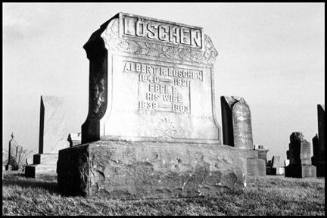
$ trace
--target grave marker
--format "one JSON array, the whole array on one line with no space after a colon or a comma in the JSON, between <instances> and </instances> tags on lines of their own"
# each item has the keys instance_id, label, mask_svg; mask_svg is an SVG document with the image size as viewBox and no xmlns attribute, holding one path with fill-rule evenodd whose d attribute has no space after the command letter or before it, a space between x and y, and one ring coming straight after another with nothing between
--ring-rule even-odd
<instances>
[{"instance_id":1,"label":"grave marker","mask_svg":"<svg viewBox=\"0 0 327 218\"><path fill-rule=\"evenodd\" d=\"M61 192L67 194L89 196L95 194L105 194L112 198L162 198L218 195L224 189L240 189L244 187L247 173L247 159L258 155L253 150L235 148L221 144L220 128L216 113L213 65L218 54L209 37L203 33L202 28L178 23L123 13L118 13L93 33L88 42L84 45L90 64L89 97L89 110L87 118L82 127L82 144L59 151L59 158L57 166L58 186Z\"/></svg>"},{"instance_id":2,"label":"grave marker","mask_svg":"<svg viewBox=\"0 0 327 218\"><path fill-rule=\"evenodd\" d=\"M311 156L310 143L306 140L304 138L303 134L300 132L293 132L290 137L289 149L287 152L287 157L290 161L289 165L285 168L285 176L288 177L295 177L299 178L310 177L316 177L316 167L311 165Z\"/></svg>"}]
</instances>

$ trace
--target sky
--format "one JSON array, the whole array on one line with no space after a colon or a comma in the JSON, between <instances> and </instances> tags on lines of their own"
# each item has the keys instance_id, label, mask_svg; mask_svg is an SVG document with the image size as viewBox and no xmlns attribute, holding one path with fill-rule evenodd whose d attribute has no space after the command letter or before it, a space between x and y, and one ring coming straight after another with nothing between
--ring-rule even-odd
<instances>
[{"instance_id":1,"label":"sky","mask_svg":"<svg viewBox=\"0 0 327 218\"><path fill-rule=\"evenodd\" d=\"M118 12L123 12L202 27L205 34L210 37L219 54L214 65L214 70L217 107L221 125L220 104L219 96L243 96L250 106L252 121L253 140L255 145L263 145L269 150L268 159L277 154L286 160L290 134L295 131L300 131L309 142L318 131L317 114L317 104L325 104L325 67L324 63L325 55L324 3L133 3L3 3L3 91L3 149L7 150L11 132L13 132L18 143L37 154L38 146L40 95L54 95L64 97L70 106L70 118L67 122L73 132L80 132L82 123L86 120L88 105L88 90L89 64L86 53L82 47L94 31Z\"/></svg>"}]
</instances>

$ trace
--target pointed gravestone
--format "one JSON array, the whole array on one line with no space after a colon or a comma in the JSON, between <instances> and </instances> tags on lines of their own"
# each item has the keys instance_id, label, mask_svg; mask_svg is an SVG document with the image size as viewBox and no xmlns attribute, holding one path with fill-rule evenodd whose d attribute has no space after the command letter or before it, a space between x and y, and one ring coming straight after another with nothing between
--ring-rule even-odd
<instances>
[{"instance_id":1,"label":"pointed gravestone","mask_svg":"<svg viewBox=\"0 0 327 218\"><path fill-rule=\"evenodd\" d=\"M57 170L58 176L58 186L61 192L68 194L92 195L99 193L106 194L113 198L117 197L140 198L157 198L208 195L215 195L226 188L233 189L243 188L245 184L246 169L246 159L256 153L251 150L237 149L221 144L220 127L217 120L213 82L214 74L213 65L217 56L217 52L208 36L204 34L202 28L168 21L123 13L119 13L103 24L98 30L93 33L88 42L84 45L90 64L89 97L89 110L87 118L82 127L82 145L60 150Z\"/></svg>"},{"instance_id":2,"label":"pointed gravestone","mask_svg":"<svg viewBox=\"0 0 327 218\"><path fill-rule=\"evenodd\" d=\"M64 105L64 99L56 96L41 96L40 109L39 141L39 152L33 156L33 165L28 165L25 169L25 176L30 177L36 177L42 174L52 175L56 175L56 166L58 158L58 150L69 147L69 143L67 140L68 131L66 123L67 119L66 109Z\"/></svg>"},{"instance_id":3,"label":"pointed gravestone","mask_svg":"<svg viewBox=\"0 0 327 218\"><path fill-rule=\"evenodd\" d=\"M285 176L288 177L295 177L299 178L310 177L316 177L316 167L311 164L311 147L310 143L306 140L304 138L303 134L299 132L293 132L290 137L289 149L287 152L287 157L290 161L289 165L285 168Z\"/></svg>"},{"instance_id":4,"label":"pointed gravestone","mask_svg":"<svg viewBox=\"0 0 327 218\"><path fill-rule=\"evenodd\" d=\"M20 148L20 147L14 138L13 132L11 135L11 139L9 141L8 152L8 156L7 163L5 167L5 170L9 171L14 170L18 170L19 167L17 158L18 156L18 152Z\"/></svg>"}]
</instances>

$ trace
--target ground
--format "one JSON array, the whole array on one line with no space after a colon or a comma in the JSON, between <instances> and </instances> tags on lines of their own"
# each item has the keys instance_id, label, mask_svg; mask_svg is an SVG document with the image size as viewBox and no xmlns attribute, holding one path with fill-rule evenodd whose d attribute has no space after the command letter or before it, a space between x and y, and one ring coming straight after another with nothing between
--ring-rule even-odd
<instances>
[{"instance_id":1,"label":"ground","mask_svg":"<svg viewBox=\"0 0 327 218\"><path fill-rule=\"evenodd\" d=\"M101 197L93 197L89 198L79 197L67 197L61 196L57 191L56 178L44 178L38 179L26 178L20 173L7 173L3 176L2 189L2 214L5 215L113 215L273 215L277 216L282 215L316 215L325 216L325 178L308 178L302 179L290 178L286 178L282 176L270 176L254 178L248 181L247 187L242 191L232 191L224 193L219 197L206 197L175 199L120 200L112 200Z\"/></svg>"}]
</instances>

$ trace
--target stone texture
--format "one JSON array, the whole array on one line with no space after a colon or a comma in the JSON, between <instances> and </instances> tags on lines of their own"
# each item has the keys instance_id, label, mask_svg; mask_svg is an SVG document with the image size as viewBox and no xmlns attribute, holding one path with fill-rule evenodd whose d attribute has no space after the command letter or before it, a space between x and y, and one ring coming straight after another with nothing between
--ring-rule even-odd
<instances>
[{"instance_id":1,"label":"stone texture","mask_svg":"<svg viewBox=\"0 0 327 218\"><path fill-rule=\"evenodd\" d=\"M220 143L220 127L217 120L215 100L213 65L218 54L211 41L210 37L203 33L202 28L183 24L123 13L119 13L106 22L96 31L92 34L89 40L84 46L90 63L89 108L87 119L82 126L82 144L98 140L115 140L181 142Z\"/></svg>"},{"instance_id":2,"label":"stone texture","mask_svg":"<svg viewBox=\"0 0 327 218\"><path fill-rule=\"evenodd\" d=\"M226 96L221 96L221 108L223 131L223 143L232 146L243 149L253 149L252 127L251 122L251 116L250 109L248 105L242 97L230 96L232 97Z\"/></svg>"},{"instance_id":3,"label":"stone texture","mask_svg":"<svg viewBox=\"0 0 327 218\"><path fill-rule=\"evenodd\" d=\"M176 143L150 142L106 141L98 141L92 143L84 144L61 150L59 153L59 157L57 169L58 177L58 186L63 194L72 195L80 195L89 196L97 194L102 195L106 195L111 198L131 198L129 199L150 198L190 197L194 196L209 195L214 196L225 190L230 189L236 190L241 189L245 186L246 181L247 161L248 157L255 157L255 151L238 149L229 146L214 144Z\"/></svg>"},{"instance_id":4,"label":"stone texture","mask_svg":"<svg viewBox=\"0 0 327 218\"><path fill-rule=\"evenodd\" d=\"M288 177L296 177L300 178L307 177L316 177L316 167L311 165L311 156L310 143L306 140L304 138L303 134L299 132L293 132L290 137L290 140L289 149L287 152L287 157L290 161L290 163L285 169L285 176Z\"/></svg>"}]
</instances>

